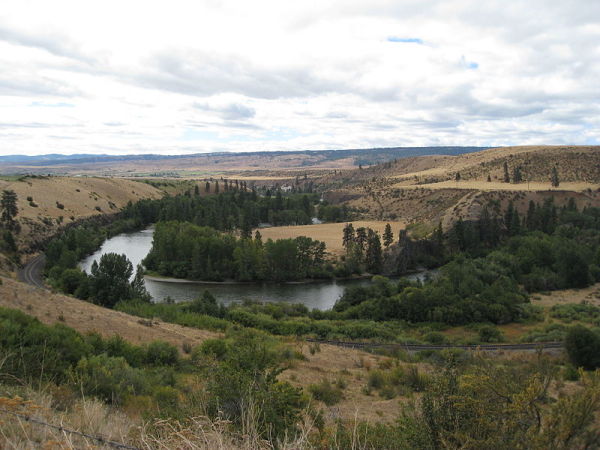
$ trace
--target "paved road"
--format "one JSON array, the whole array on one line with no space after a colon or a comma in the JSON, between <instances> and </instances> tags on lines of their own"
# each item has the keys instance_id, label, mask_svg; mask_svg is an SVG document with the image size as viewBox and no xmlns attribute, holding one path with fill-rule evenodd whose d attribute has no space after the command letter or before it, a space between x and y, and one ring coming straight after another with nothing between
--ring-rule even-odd
<instances>
[{"instance_id":1,"label":"paved road","mask_svg":"<svg viewBox=\"0 0 600 450\"><path fill-rule=\"evenodd\" d=\"M380 343L371 343L344 341L309 339L306 341L339 346L347 348L363 349L376 348L396 349L410 351L440 350L449 349L478 350L489 351L496 351L500 350L515 351L546 349L559 349L563 348L563 342L557 342L522 343L512 344L492 344L470 345L435 345Z\"/></svg>"},{"instance_id":2,"label":"paved road","mask_svg":"<svg viewBox=\"0 0 600 450\"><path fill-rule=\"evenodd\" d=\"M23 268L18 271L17 275L19 280L33 286L40 288L46 288L43 279L43 273L46 260L44 254L40 254L34 258L29 261Z\"/></svg>"}]
</instances>

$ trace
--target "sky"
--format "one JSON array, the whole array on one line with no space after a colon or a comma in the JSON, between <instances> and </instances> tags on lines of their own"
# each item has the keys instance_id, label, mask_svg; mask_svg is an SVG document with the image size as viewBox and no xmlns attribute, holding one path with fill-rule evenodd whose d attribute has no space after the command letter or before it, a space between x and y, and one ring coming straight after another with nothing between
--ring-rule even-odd
<instances>
[{"instance_id":1,"label":"sky","mask_svg":"<svg viewBox=\"0 0 600 450\"><path fill-rule=\"evenodd\" d=\"M537 144L600 144L600 2L591 0L393 0L220 1L216 0L122 1L2 0L0 6L0 154L94 153L119 154L150 153L176 154L204 152L363 148L407 146L495 146Z\"/></svg>"}]
</instances>

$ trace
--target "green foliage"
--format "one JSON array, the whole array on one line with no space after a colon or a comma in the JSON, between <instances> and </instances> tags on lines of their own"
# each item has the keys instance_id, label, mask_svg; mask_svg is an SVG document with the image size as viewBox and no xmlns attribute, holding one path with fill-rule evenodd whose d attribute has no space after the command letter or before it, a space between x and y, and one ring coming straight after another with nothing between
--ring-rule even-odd
<instances>
[{"instance_id":1,"label":"green foliage","mask_svg":"<svg viewBox=\"0 0 600 450\"><path fill-rule=\"evenodd\" d=\"M162 275L183 278L219 281L226 279L233 279L241 281L262 280L281 281L328 276L324 262L325 244L306 237L298 237L294 239L269 240L263 244L260 240L238 239L234 235L220 233L211 228L198 226L187 222L159 222L155 228L153 246L144 263L149 270L154 270Z\"/></svg>"},{"instance_id":2,"label":"green foliage","mask_svg":"<svg viewBox=\"0 0 600 450\"><path fill-rule=\"evenodd\" d=\"M261 435L277 439L288 433L294 433L300 416L300 411L306 404L300 389L292 387L289 383L277 381L277 376L280 372L280 351L276 342L266 334L249 330L231 331L227 337L227 351L221 360L215 361L215 365L208 371L207 390L209 394L208 414L214 417L220 415L238 424L252 411L256 412L254 419Z\"/></svg>"},{"instance_id":3,"label":"green foliage","mask_svg":"<svg viewBox=\"0 0 600 450\"><path fill-rule=\"evenodd\" d=\"M100 305L111 308L120 301L133 298L133 291L129 280L133 274L133 268L131 263L124 254L120 255L115 253L107 253L101 256L99 264L94 261L91 270L90 283L91 297L94 302Z\"/></svg>"},{"instance_id":4,"label":"green foliage","mask_svg":"<svg viewBox=\"0 0 600 450\"><path fill-rule=\"evenodd\" d=\"M80 360L73 371L73 380L76 385L80 386L83 392L97 397L110 403L121 404L128 396L141 394L149 391L149 387L146 381L142 370L130 367L126 360L121 357L112 357L105 354L95 356L85 357Z\"/></svg>"},{"instance_id":5,"label":"green foliage","mask_svg":"<svg viewBox=\"0 0 600 450\"><path fill-rule=\"evenodd\" d=\"M576 367L582 367L588 370L592 370L600 367L600 336L592 331L582 326L578 325L569 329L565 339L565 347L570 360Z\"/></svg>"},{"instance_id":6,"label":"green foliage","mask_svg":"<svg viewBox=\"0 0 600 450\"><path fill-rule=\"evenodd\" d=\"M343 392L341 388L333 384L328 380L324 380L318 384L313 384L309 385L308 390L315 399L323 402L328 406L332 406L342 400L343 396Z\"/></svg>"},{"instance_id":7,"label":"green foliage","mask_svg":"<svg viewBox=\"0 0 600 450\"><path fill-rule=\"evenodd\" d=\"M501 331L497 327L489 325L483 325L478 328L479 340L482 342L488 343L492 343L503 342L504 338Z\"/></svg>"},{"instance_id":8,"label":"green foliage","mask_svg":"<svg viewBox=\"0 0 600 450\"><path fill-rule=\"evenodd\" d=\"M15 229L15 220L14 220L18 213L17 198L16 193L12 190L3 190L2 195L0 199L0 220L5 227L9 230Z\"/></svg>"},{"instance_id":9,"label":"green foliage","mask_svg":"<svg viewBox=\"0 0 600 450\"><path fill-rule=\"evenodd\" d=\"M144 361L146 364L156 366L173 366L179 363L179 358L177 348L171 344L163 341L154 341L147 346Z\"/></svg>"}]
</instances>

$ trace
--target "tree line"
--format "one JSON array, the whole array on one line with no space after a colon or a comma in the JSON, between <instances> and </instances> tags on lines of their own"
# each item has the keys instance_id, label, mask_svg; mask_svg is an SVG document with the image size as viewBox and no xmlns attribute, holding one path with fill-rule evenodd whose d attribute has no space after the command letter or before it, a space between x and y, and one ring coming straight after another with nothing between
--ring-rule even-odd
<instances>
[{"instance_id":1,"label":"tree line","mask_svg":"<svg viewBox=\"0 0 600 450\"><path fill-rule=\"evenodd\" d=\"M158 223L155 228L152 249L144 261L145 268L161 275L198 280L221 281L225 280L248 281L285 281L328 277L332 277L332 269L325 264L325 243L303 236L291 239L268 240L264 243L258 231L254 238L236 236L220 232L212 228L198 226L188 222L169 221Z\"/></svg>"}]
</instances>

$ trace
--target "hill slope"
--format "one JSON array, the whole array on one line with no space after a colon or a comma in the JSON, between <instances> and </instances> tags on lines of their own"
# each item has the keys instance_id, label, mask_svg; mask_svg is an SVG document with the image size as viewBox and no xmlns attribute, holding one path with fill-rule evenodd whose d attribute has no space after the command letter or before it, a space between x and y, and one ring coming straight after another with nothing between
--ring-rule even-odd
<instances>
[{"instance_id":1,"label":"hill slope","mask_svg":"<svg viewBox=\"0 0 600 450\"><path fill-rule=\"evenodd\" d=\"M503 208L511 200L517 201L520 209L526 208L529 200L540 201L549 196L555 197L558 205L564 204L570 196L574 196L579 206L593 205L600 206L600 146L524 146L492 149L455 156L429 156L401 159L359 170L345 171L320 178L320 184L326 198L334 203L344 203L357 209L369 218L393 220L399 219L436 222L441 220L447 224L459 217L468 218L476 217L482 205L494 201L500 201ZM505 162L508 167L509 177L513 180L515 169L519 168L523 181L519 183L503 183ZM552 169L557 168L560 184L558 188L552 188L550 180ZM459 173L461 181L455 181Z\"/></svg>"},{"instance_id":2,"label":"hill slope","mask_svg":"<svg viewBox=\"0 0 600 450\"><path fill-rule=\"evenodd\" d=\"M0 190L13 190L17 193L19 212L17 218L22 228L17 240L22 245L30 245L43 240L55 232L58 227L82 218L103 214L116 213L130 201L134 202L144 198L159 198L164 194L160 190L145 183L122 179L75 177L22 177L13 179L9 178L0 179Z\"/></svg>"}]
</instances>

